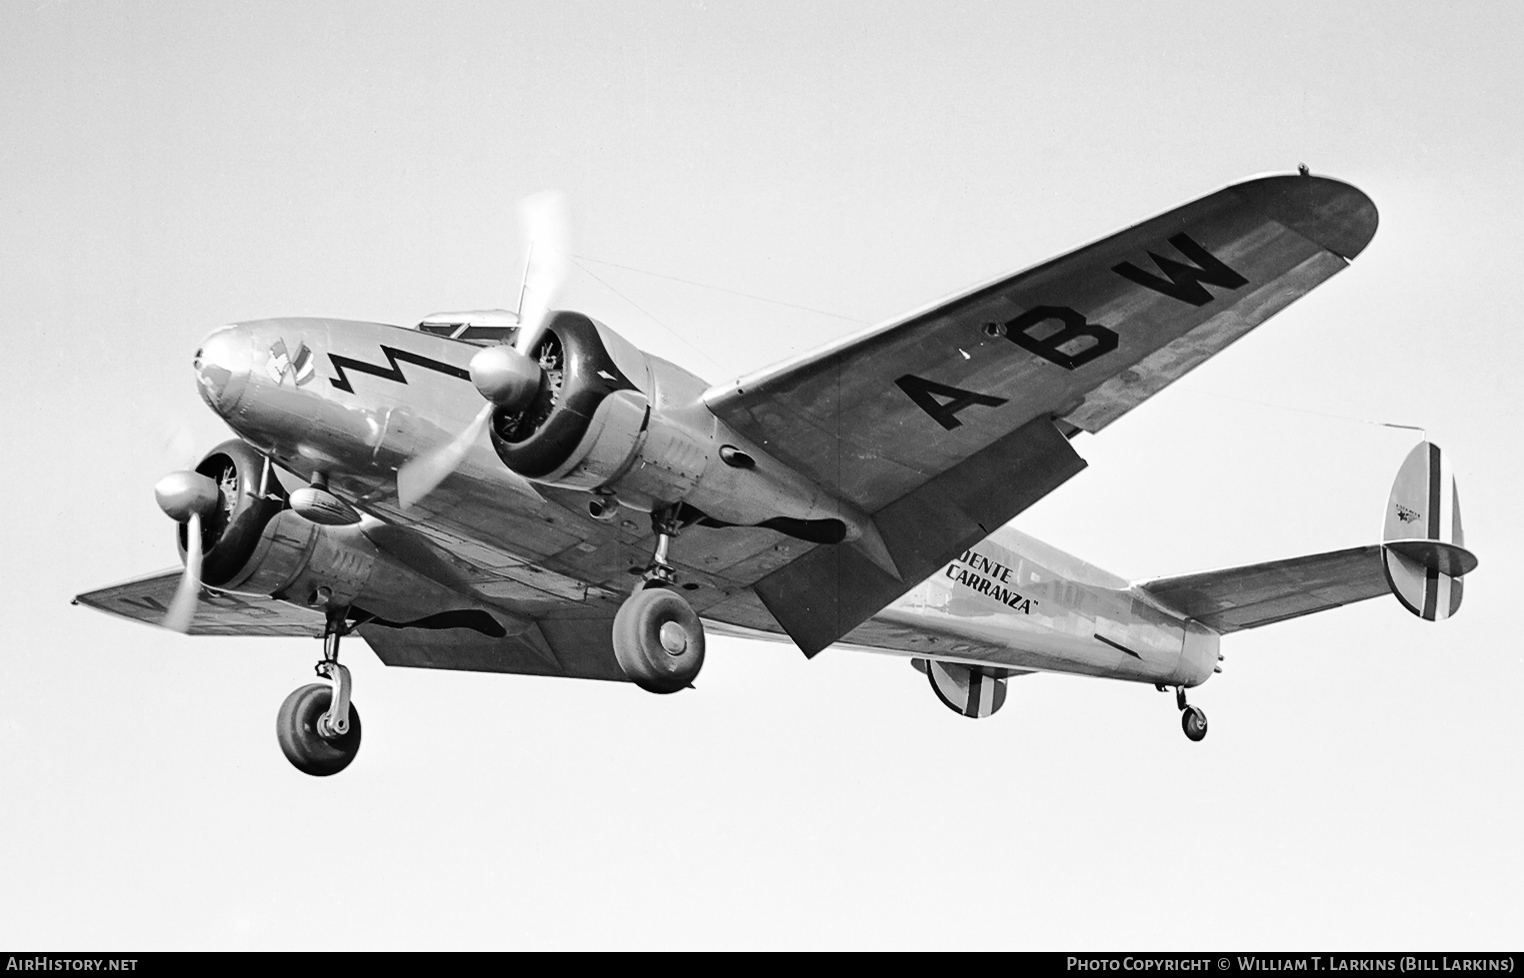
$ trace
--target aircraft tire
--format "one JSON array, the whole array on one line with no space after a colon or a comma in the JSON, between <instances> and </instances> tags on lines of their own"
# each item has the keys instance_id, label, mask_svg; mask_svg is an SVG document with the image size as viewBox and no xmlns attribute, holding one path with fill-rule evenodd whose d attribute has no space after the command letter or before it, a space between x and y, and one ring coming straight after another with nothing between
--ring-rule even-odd
<instances>
[{"instance_id":1,"label":"aircraft tire","mask_svg":"<svg viewBox=\"0 0 1524 978\"><path fill-rule=\"evenodd\" d=\"M291 764L304 773L319 777L328 776L339 772L351 763L359 749L361 737L360 717L352 702L349 709L349 730L341 737L329 739L318 733L318 721L329 708L332 698L332 688L326 684L314 683L299 688L291 693L282 704L277 717L277 738L282 751Z\"/></svg>"},{"instance_id":2,"label":"aircraft tire","mask_svg":"<svg viewBox=\"0 0 1524 978\"><path fill-rule=\"evenodd\" d=\"M1199 707L1189 706L1182 713L1182 727L1187 738L1194 742L1198 742L1204 739L1208 728L1206 715Z\"/></svg>"},{"instance_id":3,"label":"aircraft tire","mask_svg":"<svg viewBox=\"0 0 1524 978\"><path fill-rule=\"evenodd\" d=\"M620 608L614 619L612 637L616 660L628 678L643 689L660 694L672 693L690 686L702 667L705 649L704 631L697 614L681 596L666 588L650 588L634 592Z\"/></svg>"}]
</instances>

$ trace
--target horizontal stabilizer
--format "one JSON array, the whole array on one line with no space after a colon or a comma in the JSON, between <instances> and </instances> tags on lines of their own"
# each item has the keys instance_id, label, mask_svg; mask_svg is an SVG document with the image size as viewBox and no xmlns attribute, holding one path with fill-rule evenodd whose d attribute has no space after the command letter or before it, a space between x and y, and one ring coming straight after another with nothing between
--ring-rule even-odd
<instances>
[{"instance_id":1,"label":"horizontal stabilizer","mask_svg":"<svg viewBox=\"0 0 1524 978\"><path fill-rule=\"evenodd\" d=\"M1142 582L1139 587L1160 602L1222 634L1257 627L1375 597L1387 592L1379 547L1369 546Z\"/></svg>"},{"instance_id":2,"label":"horizontal stabilizer","mask_svg":"<svg viewBox=\"0 0 1524 978\"><path fill-rule=\"evenodd\" d=\"M1424 441L1408 455L1397 475L1389 501L1382 544L1142 582L1137 587L1162 604L1221 633L1261 626L1379 596L1390 590L1410 612L1431 621L1447 617L1460 608L1463 575L1477 567L1477 559L1463 544L1459 504L1445 459L1437 446Z\"/></svg>"},{"instance_id":3,"label":"horizontal stabilizer","mask_svg":"<svg viewBox=\"0 0 1524 978\"><path fill-rule=\"evenodd\" d=\"M1387 584L1405 608L1414 614L1431 621L1450 617L1459 609L1463 594L1462 576L1477 567L1477 557L1464 547L1461 513L1454 478L1447 460L1438 445L1425 441L1416 446L1402 464L1392 489L1385 518L1382 553Z\"/></svg>"}]
</instances>

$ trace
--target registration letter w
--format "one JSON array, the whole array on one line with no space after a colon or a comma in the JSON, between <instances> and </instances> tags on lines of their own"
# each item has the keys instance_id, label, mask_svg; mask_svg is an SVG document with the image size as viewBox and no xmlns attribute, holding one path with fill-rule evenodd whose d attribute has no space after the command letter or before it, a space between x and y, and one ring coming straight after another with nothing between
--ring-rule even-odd
<instances>
[{"instance_id":1,"label":"registration letter w","mask_svg":"<svg viewBox=\"0 0 1524 978\"><path fill-rule=\"evenodd\" d=\"M1185 264L1149 251L1149 256L1166 277L1162 278L1146 272L1129 262L1124 262L1113 267L1115 272L1136 284L1198 307L1205 305L1213 299L1203 283L1231 290L1247 284L1247 279L1218 259L1186 234L1181 233L1170 237L1168 242L1195 265Z\"/></svg>"}]
</instances>

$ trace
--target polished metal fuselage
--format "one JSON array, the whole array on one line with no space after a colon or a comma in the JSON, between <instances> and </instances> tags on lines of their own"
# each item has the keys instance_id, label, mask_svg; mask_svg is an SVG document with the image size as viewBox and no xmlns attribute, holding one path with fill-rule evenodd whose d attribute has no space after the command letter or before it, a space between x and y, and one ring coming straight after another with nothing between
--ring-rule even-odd
<instances>
[{"instance_id":1,"label":"polished metal fuselage","mask_svg":"<svg viewBox=\"0 0 1524 978\"><path fill-rule=\"evenodd\" d=\"M208 337L196 363L203 398L241 437L303 479L326 475L331 489L385 523L408 529L429 544L429 574L447 585L468 589L517 614L531 617L577 602L617 604L635 582L628 568L649 556L650 532L643 514L622 513L611 521L589 515L586 492L547 488L537 500L520 493L485 438L471 449L463 464L422 502L404 511L396 499L396 469L406 461L444 443L468 425L484 403L467 377L466 366L479 347L426 333L380 324L304 318L257 321L231 326ZM1069 673L1192 687L1210 677L1218 661L1218 634L1172 612L1128 582L1005 526L843 638L841 646L1012 669ZM704 585L691 598L714 632L788 641L781 633L725 621L706 612L731 593L714 553L703 553L703 541L683 536L671 553L684 575ZM674 365L650 356L652 401L701 408L704 381Z\"/></svg>"}]
</instances>

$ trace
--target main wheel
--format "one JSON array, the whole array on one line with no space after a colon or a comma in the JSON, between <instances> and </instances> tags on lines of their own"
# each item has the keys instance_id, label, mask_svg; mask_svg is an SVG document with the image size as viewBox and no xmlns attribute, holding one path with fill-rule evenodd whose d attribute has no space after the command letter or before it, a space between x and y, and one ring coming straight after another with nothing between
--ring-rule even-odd
<instances>
[{"instance_id":1,"label":"main wheel","mask_svg":"<svg viewBox=\"0 0 1524 978\"><path fill-rule=\"evenodd\" d=\"M326 684L314 683L299 688L291 693L282 704L277 719L277 738L284 755L299 770L312 776L328 776L341 771L351 763L357 753L361 738L360 718L352 702L349 709L349 729L342 737L326 738L318 732L318 721L329 708L333 690Z\"/></svg>"},{"instance_id":2,"label":"main wheel","mask_svg":"<svg viewBox=\"0 0 1524 978\"><path fill-rule=\"evenodd\" d=\"M1185 734L1191 741L1196 742L1203 740L1207 732L1207 719L1205 714L1199 707L1189 706L1182 712L1182 726Z\"/></svg>"},{"instance_id":3,"label":"main wheel","mask_svg":"<svg viewBox=\"0 0 1524 978\"><path fill-rule=\"evenodd\" d=\"M642 688L655 693L672 693L689 686L699 673L704 660L705 642L703 628L696 613L680 595L664 588L650 588L634 592L620 608L614 619L612 637L616 659L627 676Z\"/></svg>"}]
</instances>

